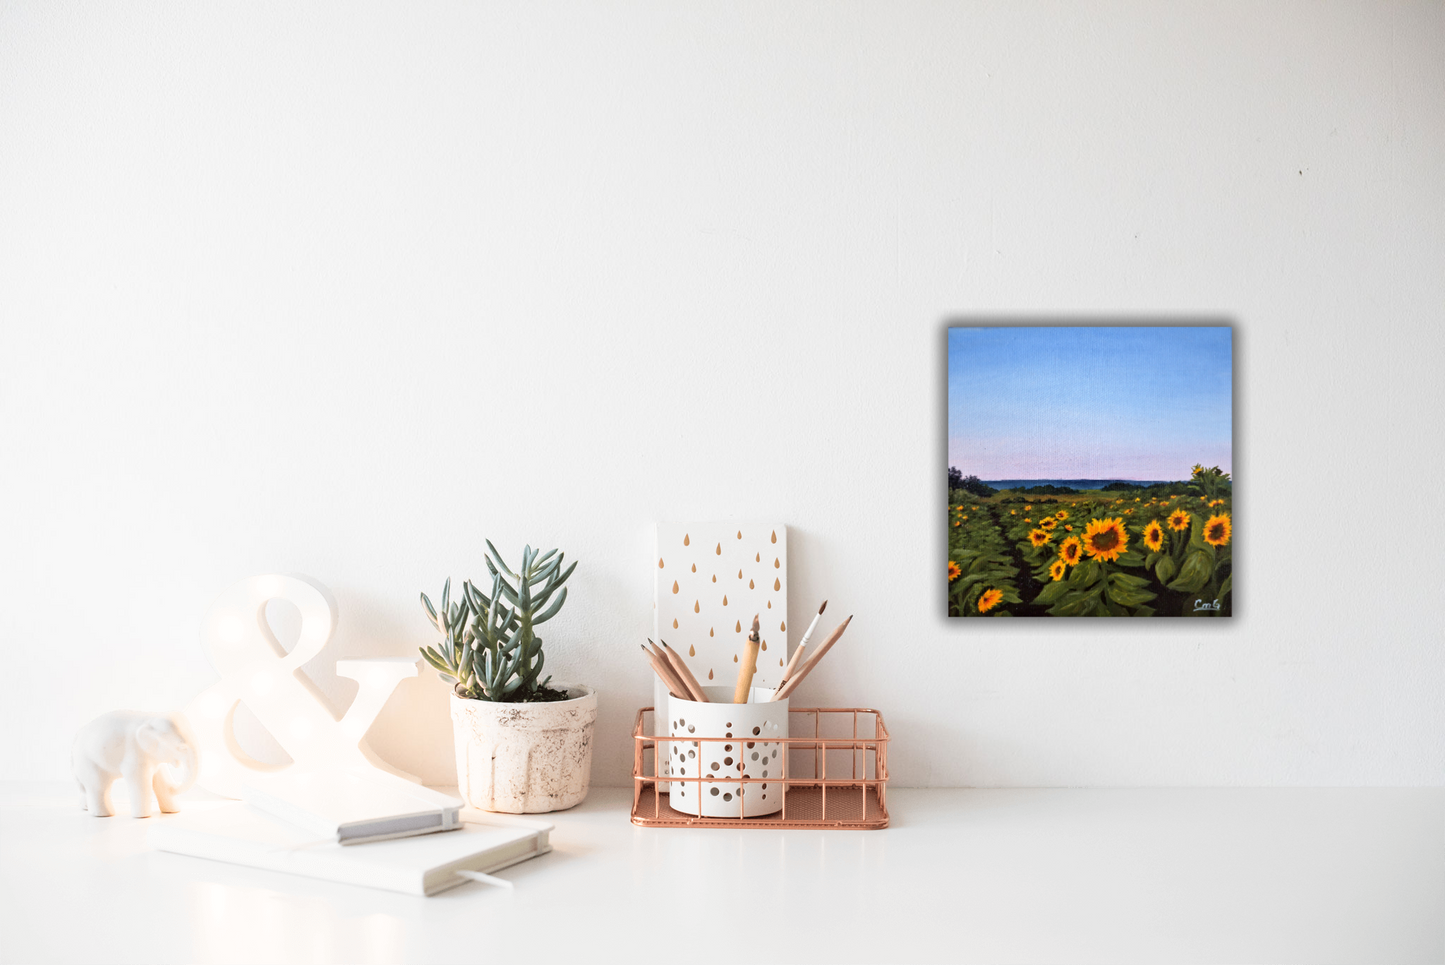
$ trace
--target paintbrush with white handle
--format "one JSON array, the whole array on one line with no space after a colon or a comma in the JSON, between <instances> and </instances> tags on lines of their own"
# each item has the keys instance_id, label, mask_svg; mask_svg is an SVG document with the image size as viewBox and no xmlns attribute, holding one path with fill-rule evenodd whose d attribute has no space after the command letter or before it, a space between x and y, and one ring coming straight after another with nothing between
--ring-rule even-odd
<instances>
[{"instance_id":1,"label":"paintbrush with white handle","mask_svg":"<svg viewBox=\"0 0 1445 965\"><path fill-rule=\"evenodd\" d=\"M822 658L841 636L851 621L851 615L838 626L813 654L779 690L777 694L777 699L787 698L800 684L805 677L815 668Z\"/></svg>"},{"instance_id":2,"label":"paintbrush with white handle","mask_svg":"<svg viewBox=\"0 0 1445 965\"><path fill-rule=\"evenodd\" d=\"M814 632L827 605L828 600L824 600L804 634L792 657L785 668L782 678L772 694L768 699L770 701L778 699L778 695L796 671L805 648Z\"/></svg>"}]
</instances>

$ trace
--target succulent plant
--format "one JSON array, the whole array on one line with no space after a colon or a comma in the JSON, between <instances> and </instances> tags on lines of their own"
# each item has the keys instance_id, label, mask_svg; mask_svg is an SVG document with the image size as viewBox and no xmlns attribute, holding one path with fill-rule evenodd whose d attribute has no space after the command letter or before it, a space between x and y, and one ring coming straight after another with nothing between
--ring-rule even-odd
<instances>
[{"instance_id":1,"label":"succulent plant","mask_svg":"<svg viewBox=\"0 0 1445 965\"><path fill-rule=\"evenodd\" d=\"M438 645L421 648L422 657L445 678L455 679L454 691L458 696L489 701L523 701L557 699L557 694L546 687L552 676L537 682L544 663L543 639L535 634L535 628L555 616L565 603L568 590L562 585L575 569L575 562L563 569L564 556L555 549L543 554L527 545L518 571L509 569L489 539L485 561L492 576L490 595L466 580L459 602L451 600L450 577L445 583L439 610L423 592L420 598L429 619L442 637Z\"/></svg>"}]
</instances>

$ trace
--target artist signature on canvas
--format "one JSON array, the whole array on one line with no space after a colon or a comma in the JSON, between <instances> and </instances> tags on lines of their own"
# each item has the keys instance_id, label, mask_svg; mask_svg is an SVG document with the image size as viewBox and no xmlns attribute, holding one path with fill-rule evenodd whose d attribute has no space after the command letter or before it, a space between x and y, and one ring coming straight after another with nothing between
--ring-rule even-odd
<instances>
[{"instance_id":1,"label":"artist signature on canvas","mask_svg":"<svg viewBox=\"0 0 1445 965\"><path fill-rule=\"evenodd\" d=\"M1210 603L1206 603L1200 599L1196 599L1195 603L1194 612L1209 611L1221 611L1221 602L1217 599Z\"/></svg>"}]
</instances>

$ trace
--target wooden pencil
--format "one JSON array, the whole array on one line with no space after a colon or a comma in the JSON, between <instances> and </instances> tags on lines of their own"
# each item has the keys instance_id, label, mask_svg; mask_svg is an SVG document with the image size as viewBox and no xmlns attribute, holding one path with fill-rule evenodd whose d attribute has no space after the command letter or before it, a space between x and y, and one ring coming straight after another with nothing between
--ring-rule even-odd
<instances>
[{"instance_id":1,"label":"wooden pencil","mask_svg":"<svg viewBox=\"0 0 1445 965\"><path fill-rule=\"evenodd\" d=\"M783 677L768 700L777 700L781 692L796 671L805 649L805 645L800 643L784 670Z\"/></svg>"},{"instance_id":2,"label":"wooden pencil","mask_svg":"<svg viewBox=\"0 0 1445 965\"><path fill-rule=\"evenodd\" d=\"M675 677L665 660L661 659L644 645L640 645L657 675L663 682L665 686L674 697L681 697L688 692Z\"/></svg>"},{"instance_id":3,"label":"wooden pencil","mask_svg":"<svg viewBox=\"0 0 1445 965\"><path fill-rule=\"evenodd\" d=\"M830 635L776 694L776 699L782 699L788 697L799 685L802 681L817 665L822 658L841 636L851 621L853 615L849 615Z\"/></svg>"},{"instance_id":4,"label":"wooden pencil","mask_svg":"<svg viewBox=\"0 0 1445 965\"><path fill-rule=\"evenodd\" d=\"M696 678L687 666L681 654L669 646L664 639L661 644L663 650L682 683L686 686L693 700L700 702L709 702L708 698Z\"/></svg>"},{"instance_id":5,"label":"wooden pencil","mask_svg":"<svg viewBox=\"0 0 1445 965\"><path fill-rule=\"evenodd\" d=\"M747 704L752 680L756 672L756 665L760 647L759 624L759 615L755 615L751 628L744 646L744 650L739 659L739 668L733 703L740 704Z\"/></svg>"}]
</instances>

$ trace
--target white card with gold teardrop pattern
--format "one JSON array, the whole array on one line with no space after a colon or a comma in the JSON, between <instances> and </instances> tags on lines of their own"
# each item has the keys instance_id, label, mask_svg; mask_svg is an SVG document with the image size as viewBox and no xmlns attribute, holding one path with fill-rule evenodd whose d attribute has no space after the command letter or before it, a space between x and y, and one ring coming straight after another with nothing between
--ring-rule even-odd
<instances>
[{"instance_id":1,"label":"white card with gold teardrop pattern","mask_svg":"<svg viewBox=\"0 0 1445 965\"><path fill-rule=\"evenodd\" d=\"M656 527L655 580L655 640L664 640L681 654L701 685L732 686L736 683L740 657L754 614L759 615L761 644L753 686L777 686L788 655L786 526L774 523L734 522L658 523Z\"/></svg>"}]
</instances>

